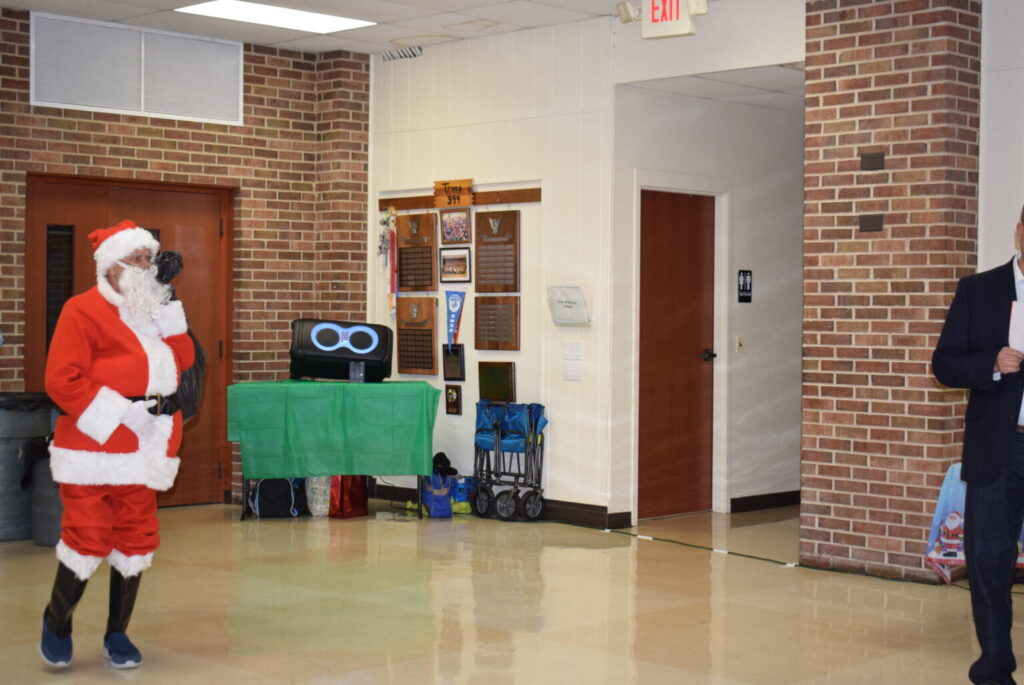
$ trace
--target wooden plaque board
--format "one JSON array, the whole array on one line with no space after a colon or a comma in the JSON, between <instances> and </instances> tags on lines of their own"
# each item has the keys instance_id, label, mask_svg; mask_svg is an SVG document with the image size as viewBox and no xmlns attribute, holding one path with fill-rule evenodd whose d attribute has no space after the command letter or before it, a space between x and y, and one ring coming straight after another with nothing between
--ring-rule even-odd
<instances>
[{"instance_id":1,"label":"wooden plaque board","mask_svg":"<svg viewBox=\"0 0 1024 685\"><path fill-rule=\"evenodd\" d=\"M519 350L519 296L480 296L475 297L475 349L490 350Z\"/></svg>"},{"instance_id":2,"label":"wooden plaque board","mask_svg":"<svg viewBox=\"0 0 1024 685\"><path fill-rule=\"evenodd\" d=\"M462 399L461 386L446 384L445 386L446 414L462 415Z\"/></svg>"},{"instance_id":3,"label":"wooden plaque board","mask_svg":"<svg viewBox=\"0 0 1024 685\"><path fill-rule=\"evenodd\" d=\"M437 364L436 333L437 297L398 297L397 302L397 329L398 373L436 375L438 371Z\"/></svg>"},{"instance_id":4,"label":"wooden plaque board","mask_svg":"<svg viewBox=\"0 0 1024 685\"><path fill-rule=\"evenodd\" d=\"M475 215L476 277L476 292L492 292L503 293L519 291L519 210L497 212L480 212Z\"/></svg>"},{"instance_id":5,"label":"wooden plaque board","mask_svg":"<svg viewBox=\"0 0 1024 685\"><path fill-rule=\"evenodd\" d=\"M432 212L423 214L398 215L396 221L398 288L399 292L420 291L431 291L437 289L436 257L436 215Z\"/></svg>"},{"instance_id":6,"label":"wooden plaque board","mask_svg":"<svg viewBox=\"0 0 1024 685\"><path fill-rule=\"evenodd\" d=\"M469 206L474 204L474 199L472 191L472 179L460 179L458 180L446 180L434 182L434 205L439 208Z\"/></svg>"}]
</instances>

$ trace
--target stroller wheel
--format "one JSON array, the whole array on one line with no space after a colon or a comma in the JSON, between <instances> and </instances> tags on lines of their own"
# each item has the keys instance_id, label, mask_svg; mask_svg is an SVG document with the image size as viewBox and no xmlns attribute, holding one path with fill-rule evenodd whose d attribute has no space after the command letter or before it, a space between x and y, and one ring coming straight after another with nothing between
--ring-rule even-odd
<instances>
[{"instance_id":1,"label":"stroller wheel","mask_svg":"<svg viewBox=\"0 0 1024 685\"><path fill-rule=\"evenodd\" d=\"M470 501L472 512L481 517L489 517L493 511L494 505L494 496L492 491L489 486L480 485L477 489Z\"/></svg>"},{"instance_id":2,"label":"stroller wheel","mask_svg":"<svg viewBox=\"0 0 1024 685\"><path fill-rule=\"evenodd\" d=\"M518 499L514 490L509 489L503 491L496 496L494 503L494 510L498 518L506 521L516 519L518 507Z\"/></svg>"},{"instance_id":3,"label":"stroller wheel","mask_svg":"<svg viewBox=\"0 0 1024 685\"><path fill-rule=\"evenodd\" d=\"M521 495L519 502L519 512L524 519L534 521L540 518L544 509L544 500L540 493L534 489Z\"/></svg>"}]
</instances>

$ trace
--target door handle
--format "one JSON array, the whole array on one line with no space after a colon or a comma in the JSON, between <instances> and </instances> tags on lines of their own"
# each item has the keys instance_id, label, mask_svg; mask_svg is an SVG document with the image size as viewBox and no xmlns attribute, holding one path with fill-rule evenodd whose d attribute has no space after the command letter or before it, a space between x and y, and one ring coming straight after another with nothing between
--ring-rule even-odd
<instances>
[{"instance_id":1,"label":"door handle","mask_svg":"<svg viewBox=\"0 0 1024 685\"><path fill-rule=\"evenodd\" d=\"M704 361L709 362L716 358L717 354L710 348L705 348L700 356Z\"/></svg>"}]
</instances>

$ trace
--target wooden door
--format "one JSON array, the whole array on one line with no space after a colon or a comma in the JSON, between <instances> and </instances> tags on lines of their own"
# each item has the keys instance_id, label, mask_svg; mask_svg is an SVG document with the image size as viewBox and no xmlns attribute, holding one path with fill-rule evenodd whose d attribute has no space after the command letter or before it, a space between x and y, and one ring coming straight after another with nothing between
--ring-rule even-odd
<instances>
[{"instance_id":1,"label":"wooden door","mask_svg":"<svg viewBox=\"0 0 1024 685\"><path fill-rule=\"evenodd\" d=\"M641 196L640 321L638 517L645 518L707 510L711 508L713 362L703 359L704 351L713 347L714 197L643 190Z\"/></svg>"},{"instance_id":2,"label":"wooden door","mask_svg":"<svg viewBox=\"0 0 1024 685\"><path fill-rule=\"evenodd\" d=\"M174 488L158 497L161 506L224 501L226 491L230 491L230 454L226 441L225 395L229 365L223 351L229 317L228 245L222 231L231 224L231 193L224 189L40 176L28 177L26 208L26 339L25 370L26 390L42 391L47 342L59 308L70 295L82 292L96 284L95 265L87 236L93 229L108 227L125 218L156 232L162 249L179 251L184 257L184 271L172 282L186 309L190 328L204 349L207 360L205 390L199 414L185 425L180 468ZM71 279L58 277L62 270Z\"/></svg>"}]
</instances>

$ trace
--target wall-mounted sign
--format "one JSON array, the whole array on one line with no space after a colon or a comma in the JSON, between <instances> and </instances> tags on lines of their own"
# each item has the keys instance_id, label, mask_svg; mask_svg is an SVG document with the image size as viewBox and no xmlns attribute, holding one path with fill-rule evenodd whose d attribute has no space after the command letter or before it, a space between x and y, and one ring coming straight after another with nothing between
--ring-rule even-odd
<instances>
[{"instance_id":1,"label":"wall-mounted sign","mask_svg":"<svg viewBox=\"0 0 1024 685\"><path fill-rule=\"evenodd\" d=\"M695 22L690 12L688 0L643 0L641 37L645 39L688 35L695 34Z\"/></svg>"},{"instance_id":2,"label":"wall-mounted sign","mask_svg":"<svg viewBox=\"0 0 1024 685\"><path fill-rule=\"evenodd\" d=\"M553 321L556 325L585 325L590 323L590 317L581 286L547 286L548 301Z\"/></svg>"},{"instance_id":3,"label":"wall-mounted sign","mask_svg":"<svg viewBox=\"0 0 1024 685\"><path fill-rule=\"evenodd\" d=\"M738 290L738 303L750 303L752 300L752 270L739 270L737 282Z\"/></svg>"},{"instance_id":4,"label":"wall-mounted sign","mask_svg":"<svg viewBox=\"0 0 1024 685\"><path fill-rule=\"evenodd\" d=\"M434 181L434 197L435 207L441 208L470 206L474 204L474 199L472 191L472 179L461 179L457 180Z\"/></svg>"}]
</instances>

